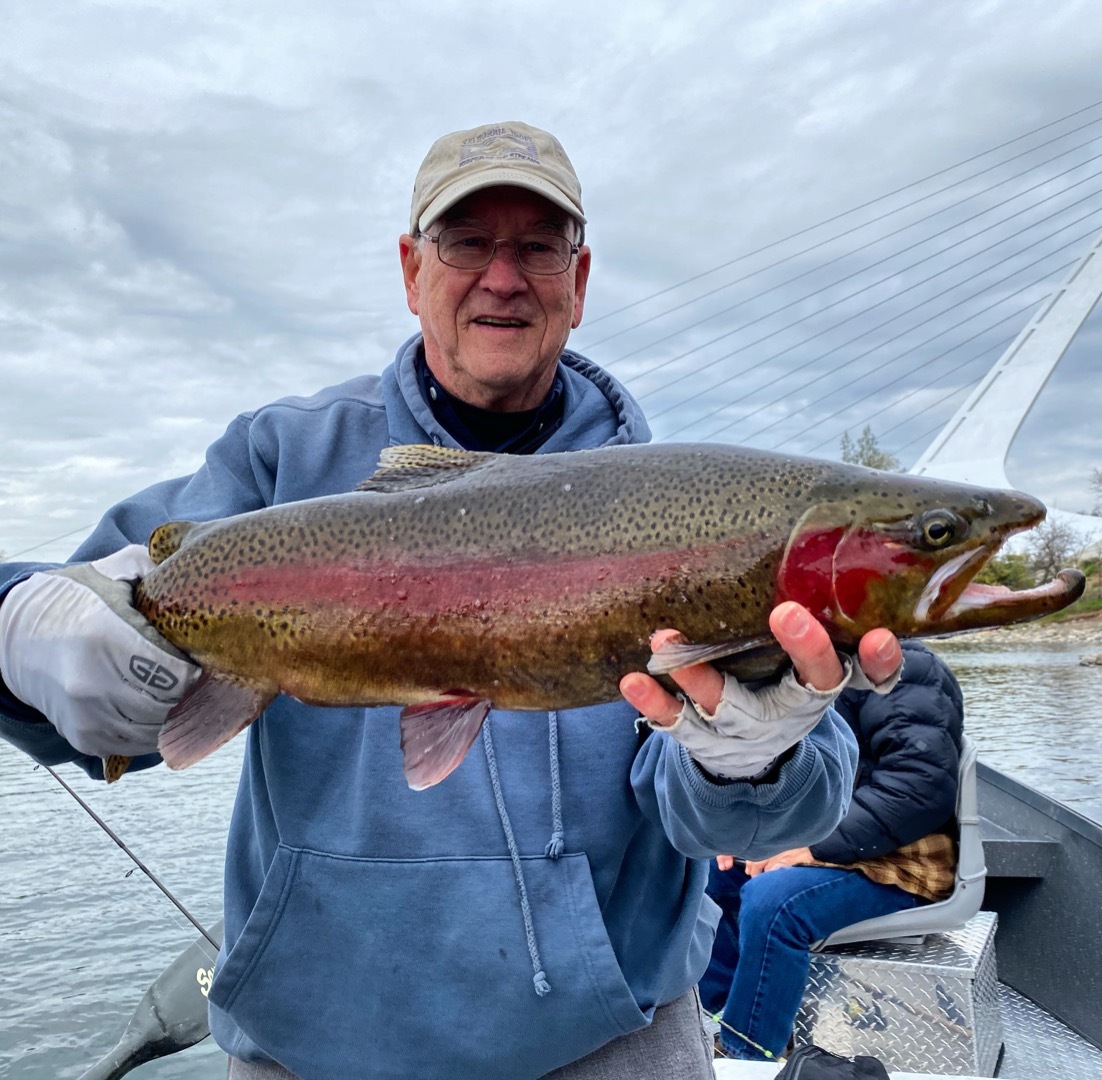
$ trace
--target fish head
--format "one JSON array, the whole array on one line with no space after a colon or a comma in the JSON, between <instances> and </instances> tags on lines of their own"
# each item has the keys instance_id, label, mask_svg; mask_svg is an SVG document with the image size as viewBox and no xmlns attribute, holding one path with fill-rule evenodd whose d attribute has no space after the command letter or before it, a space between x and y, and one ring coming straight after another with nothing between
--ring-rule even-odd
<instances>
[{"instance_id":1,"label":"fish head","mask_svg":"<svg viewBox=\"0 0 1102 1080\"><path fill-rule=\"evenodd\" d=\"M977 584L973 579L1010 536L1037 526L1047 515L1043 503L1029 495L862 469L807 511L792 530L778 571L776 601L795 600L810 608L838 644L854 645L867 630L882 626L902 637L940 635L1025 621L1062 609L1082 595L1086 580L1079 571L1065 570L1053 581L1025 591Z\"/></svg>"}]
</instances>

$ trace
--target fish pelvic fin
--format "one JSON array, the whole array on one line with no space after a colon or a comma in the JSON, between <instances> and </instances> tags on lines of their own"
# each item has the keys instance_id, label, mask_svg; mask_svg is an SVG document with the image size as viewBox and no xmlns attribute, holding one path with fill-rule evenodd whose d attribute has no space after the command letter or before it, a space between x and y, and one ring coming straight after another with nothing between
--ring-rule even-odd
<instances>
[{"instance_id":1,"label":"fish pelvic fin","mask_svg":"<svg viewBox=\"0 0 1102 1080\"><path fill-rule=\"evenodd\" d=\"M173 521L160 526L152 532L148 545L149 554L155 564L159 564L177 551L187 536L197 523L189 521Z\"/></svg>"},{"instance_id":2,"label":"fish pelvic fin","mask_svg":"<svg viewBox=\"0 0 1102 1080\"><path fill-rule=\"evenodd\" d=\"M405 707L400 714L400 743L403 754L403 769L409 787L414 790L423 790L440 782L460 764L477 736L491 707L490 701L467 695L453 694L434 702L417 704Z\"/></svg>"},{"instance_id":3,"label":"fish pelvic fin","mask_svg":"<svg viewBox=\"0 0 1102 1080\"><path fill-rule=\"evenodd\" d=\"M128 770L132 757L120 755L111 755L102 759L104 780L109 784L116 782Z\"/></svg>"},{"instance_id":4,"label":"fish pelvic fin","mask_svg":"<svg viewBox=\"0 0 1102 1080\"><path fill-rule=\"evenodd\" d=\"M486 466L504 455L417 444L387 447L381 453L378 467L373 475L356 486L356 491L392 492L432 486L453 480L472 471Z\"/></svg>"},{"instance_id":5,"label":"fish pelvic fin","mask_svg":"<svg viewBox=\"0 0 1102 1080\"><path fill-rule=\"evenodd\" d=\"M671 641L662 646L659 652L652 654L647 665L648 672L653 675L662 675L683 668L735 655L755 652L764 648L777 648L777 641L770 633L749 638L735 639L708 644L699 644Z\"/></svg>"},{"instance_id":6,"label":"fish pelvic fin","mask_svg":"<svg viewBox=\"0 0 1102 1080\"><path fill-rule=\"evenodd\" d=\"M171 769L178 770L194 764L230 740L257 718L278 692L274 687L247 681L221 672L205 672L185 697L171 710L159 734L158 749L165 762Z\"/></svg>"}]
</instances>

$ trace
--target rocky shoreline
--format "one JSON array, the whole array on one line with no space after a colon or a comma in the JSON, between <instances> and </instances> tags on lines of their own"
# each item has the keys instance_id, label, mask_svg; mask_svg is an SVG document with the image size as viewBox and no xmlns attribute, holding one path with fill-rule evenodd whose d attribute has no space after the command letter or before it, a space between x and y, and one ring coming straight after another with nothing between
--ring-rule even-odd
<instances>
[{"instance_id":1,"label":"rocky shoreline","mask_svg":"<svg viewBox=\"0 0 1102 1080\"><path fill-rule=\"evenodd\" d=\"M932 642L940 649L1011 646L1025 644L1072 644L1080 647L1083 662L1094 662L1102 665L1102 611L1069 617L1056 621L1037 621L1016 626L969 632Z\"/></svg>"}]
</instances>

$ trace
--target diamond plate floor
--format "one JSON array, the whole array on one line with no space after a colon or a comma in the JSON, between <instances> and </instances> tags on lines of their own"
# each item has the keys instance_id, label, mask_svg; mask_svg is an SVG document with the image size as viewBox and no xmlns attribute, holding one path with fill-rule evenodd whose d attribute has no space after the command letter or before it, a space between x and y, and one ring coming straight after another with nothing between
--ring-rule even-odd
<instances>
[{"instance_id":1,"label":"diamond plate floor","mask_svg":"<svg viewBox=\"0 0 1102 1080\"><path fill-rule=\"evenodd\" d=\"M1006 985L999 984L999 1001L1004 1026L1005 1050L997 1075L1000 1080L1102 1080L1102 1051L1094 1047L1072 1030Z\"/></svg>"}]
</instances>

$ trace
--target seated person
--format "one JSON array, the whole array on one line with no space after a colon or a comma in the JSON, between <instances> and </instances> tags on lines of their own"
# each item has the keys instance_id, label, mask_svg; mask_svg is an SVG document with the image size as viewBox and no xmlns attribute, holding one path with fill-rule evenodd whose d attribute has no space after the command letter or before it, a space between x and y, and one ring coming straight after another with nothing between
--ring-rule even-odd
<instances>
[{"instance_id":1,"label":"seated person","mask_svg":"<svg viewBox=\"0 0 1102 1080\"><path fill-rule=\"evenodd\" d=\"M956 862L955 811L963 718L962 693L949 667L925 646L910 640L904 643L904 667L900 683L884 697L868 691L844 690L835 705L857 737L860 758L850 809L834 832L816 845L785 851L763 861L738 864L729 856L720 856L711 867L708 892L722 910L710 964L699 986L704 1009L721 1016L720 1049L730 1057L747 1060L775 1059L786 1049L806 985L812 944L853 923L947 897L953 888Z\"/></svg>"}]
</instances>

